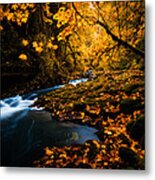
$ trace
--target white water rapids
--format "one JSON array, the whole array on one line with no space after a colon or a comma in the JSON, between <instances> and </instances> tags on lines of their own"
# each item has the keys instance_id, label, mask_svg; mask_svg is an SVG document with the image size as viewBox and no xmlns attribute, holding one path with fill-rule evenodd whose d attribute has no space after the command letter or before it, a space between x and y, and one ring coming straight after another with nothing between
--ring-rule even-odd
<instances>
[{"instance_id":1,"label":"white water rapids","mask_svg":"<svg viewBox=\"0 0 155 180\"><path fill-rule=\"evenodd\" d=\"M49 88L35 91L31 93L22 96L18 95L14 97L7 98L0 101L1 119L0 118L1 130L1 166L27 166L29 161L36 157L33 155L35 154L47 146L53 147L54 146L60 146L76 144L83 144L88 140L92 140L94 139L99 140L96 134L97 130L91 127L80 125L72 123L64 123L56 121L52 118L50 113L43 110L43 108L31 107L40 95L45 94L49 92L65 86L66 85L60 85ZM68 83L75 86L79 83L86 82L88 78L82 78L84 79L73 80Z\"/></svg>"}]
</instances>

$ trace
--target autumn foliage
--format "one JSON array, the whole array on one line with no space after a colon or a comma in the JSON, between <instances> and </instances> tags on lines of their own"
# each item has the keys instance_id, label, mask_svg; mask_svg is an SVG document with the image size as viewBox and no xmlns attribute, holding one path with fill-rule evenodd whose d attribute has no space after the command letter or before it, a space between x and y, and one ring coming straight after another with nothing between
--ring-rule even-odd
<instances>
[{"instance_id":1,"label":"autumn foliage","mask_svg":"<svg viewBox=\"0 0 155 180\"><path fill-rule=\"evenodd\" d=\"M13 4L5 4L0 6L0 17L1 23L0 28L2 40L1 52L2 54L2 64L6 67L12 67L13 71L12 73L17 72L16 67L20 67L19 74L26 69L33 69L34 75L30 82L24 84L24 90L19 84L19 91L23 92L56 84L60 84L76 77L83 77L88 70L92 70L96 76L96 80L90 81L76 88L70 85L63 89L54 91L40 98L37 104L46 108L55 117L61 121L74 121L75 123L86 124L99 129L100 142L94 140L81 145L60 148L56 147L45 147L45 156L41 159L35 161L34 165L40 167L73 167L96 168L121 168L144 169L144 134L139 137L135 136L137 127L145 131L143 126L144 120L144 53L145 7L144 1L122 1L106 2L103 1L99 2L70 2L35 4L36 3ZM126 156L130 157L131 161L126 160ZM4 68L1 75L6 74ZM140 126L136 124L137 121L141 123Z\"/></svg>"},{"instance_id":2,"label":"autumn foliage","mask_svg":"<svg viewBox=\"0 0 155 180\"><path fill-rule=\"evenodd\" d=\"M25 64L32 65L32 62L38 61L44 68L40 70L49 75L56 68L62 77L65 73L68 77L74 71L86 71L90 68L97 69L113 69L136 68L142 68L144 59L144 3L140 1L137 2L85 2L81 3L77 2L69 3L56 3L34 4L15 4L1 5L1 28L2 37L7 38L8 33L13 34L13 40L8 45L8 46L13 46L13 41L18 40L16 47L18 48L18 52L13 47L9 50L5 42L2 46L2 54L6 51L10 52L6 55L2 56L3 63L14 63L19 60L22 61L26 61ZM5 32L8 27L12 32ZM12 59L8 58L12 55Z\"/></svg>"}]
</instances>

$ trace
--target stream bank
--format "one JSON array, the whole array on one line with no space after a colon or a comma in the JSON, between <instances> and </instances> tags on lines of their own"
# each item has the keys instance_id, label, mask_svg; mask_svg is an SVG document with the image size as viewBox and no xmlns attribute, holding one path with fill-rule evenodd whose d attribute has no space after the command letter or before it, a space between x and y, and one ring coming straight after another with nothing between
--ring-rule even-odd
<instances>
[{"instance_id":1,"label":"stream bank","mask_svg":"<svg viewBox=\"0 0 155 180\"><path fill-rule=\"evenodd\" d=\"M52 116L62 122L72 122L83 125L88 125L99 130L97 133L100 141L94 140L89 141L82 145L78 145L64 146L63 148L46 146L45 153L41 159L34 161L34 166L40 167L81 168L122 169L144 169L144 163L145 159L144 152L145 143L144 114L144 75L143 71L137 70L127 70L125 71L110 71L103 74L96 74L96 78L92 81L92 80L79 84L75 87L74 85L68 85L63 88L54 91L40 97L36 103L38 107L43 107L52 114Z\"/></svg>"},{"instance_id":2,"label":"stream bank","mask_svg":"<svg viewBox=\"0 0 155 180\"><path fill-rule=\"evenodd\" d=\"M20 167L30 167L33 165L33 161L41 156L44 148L48 146L52 147L56 146L58 147L74 145L79 144L83 144L89 140L100 140L95 133L97 132L97 129L86 126L73 123L69 122L61 122L52 117L50 113L44 110L43 111L43 107L37 108L34 104L38 97L52 91L65 87L67 85L59 85L44 89L33 91L23 95L17 95L13 97L6 98L0 101L1 119L0 118L1 134L1 142L2 146L1 151L1 166ZM79 83L87 81L87 78L69 81L69 84L73 84L75 86Z\"/></svg>"}]
</instances>

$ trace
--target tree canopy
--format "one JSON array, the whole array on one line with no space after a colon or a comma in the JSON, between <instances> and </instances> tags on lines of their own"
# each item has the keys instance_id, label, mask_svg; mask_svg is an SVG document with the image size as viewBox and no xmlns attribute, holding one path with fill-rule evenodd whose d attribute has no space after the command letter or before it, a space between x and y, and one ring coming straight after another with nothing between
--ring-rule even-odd
<instances>
[{"instance_id":1,"label":"tree canopy","mask_svg":"<svg viewBox=\"0 0 155 180\"><path fill-rule=\"evenodd\" d=\"M37 66L42 75L54 77L56 71L61 76L67 77L74 72L83 72L92 69L104 70L113 69L118 69L143 68L144 60L144 5L141 1L133 2L126 1L122 2L116 1L118 2L84 2L52 3L36 4L32 3L16 4L9 4L1 5L0 11L1 13L1 24L0 28L2 37L2 45L1 49L2 55L2 63L7 64L16 64L21 63L25 66Z\"/></svg>"}]
</instances>

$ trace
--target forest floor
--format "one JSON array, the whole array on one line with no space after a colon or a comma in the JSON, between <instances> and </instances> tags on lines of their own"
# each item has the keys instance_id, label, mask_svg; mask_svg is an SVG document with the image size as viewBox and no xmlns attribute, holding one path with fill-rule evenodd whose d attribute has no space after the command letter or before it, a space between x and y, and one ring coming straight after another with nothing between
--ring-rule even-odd
<instances>
[{"instance_id":1,"label":"forest floor","mask_svg":"<svg viewBox=\"0 0 155 180\"><path fill-rule=\"evenodd\" d=\"M145 135L144 100L144 72L139 70L126 70L124 71L115 71L103 73L97 73L95 78L84 83L81 83L75 86L71 85L67 85L63 88L58 89L40 97L36 103L39 106L43 107L52 114L52 117L62 122L73 122L79 124L86 125L97 128L98 130L97 134L100 140L100 142L96 140L91 140L82 145L74 145L61 147L46 147L44 152L45 154L41 159L34 161L34 166L39 167L76 168L118 169L145 169L145 155L144 151L145 147L145 141L144 139Z\"/></svg>"}]
</instances>

